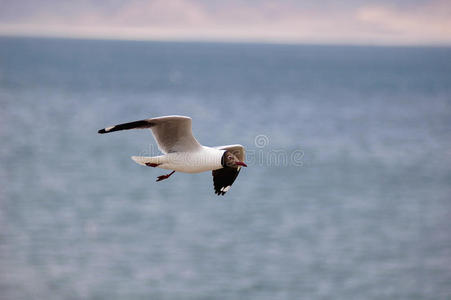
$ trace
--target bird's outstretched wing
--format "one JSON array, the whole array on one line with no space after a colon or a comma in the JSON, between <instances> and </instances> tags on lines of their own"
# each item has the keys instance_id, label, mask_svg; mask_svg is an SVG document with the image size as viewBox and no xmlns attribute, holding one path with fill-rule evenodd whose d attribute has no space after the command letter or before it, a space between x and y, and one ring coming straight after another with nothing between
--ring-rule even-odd
<instances>
[{"instance_id":1,"label":"bird's outstretched wing","mask_svg":"<svg viewBox=\"0 0 451 300\"><path fill-rule=\"evenodd\" d=\"M182 116L167 116L148 119L132 122L120 124L99 130L98 133L102 134L116 131L134 129L143 129L147 128L151 130L160 150L165 154L175 152L189 152L198 150L201 146L192 134L192 121L190 117Z\"/></svg>"},{"instance_id":2,"label":"bird's outstretched wing","mask_svg":"<svg viewBox=\"0 0 451 300\"><path fill-rule=\"evenodd\" d=\"M213 181L215 192L218 195L224 195L231 187L238 175L242 167L235 168L227 167L223 167L223 168L212 171ZM241 161L245 161L245 150L243 146L236 144L237 145L232 145L213 147L222 150L226 150L232 153Z\"/></svg>"},{"instance_id":3,"label":"bird's outstretched wing","mask_svg":"<svg viewBox=\"0 0 451 300\"><path fill-rule=\"evenodd\" d=\"M223 167L223 168L215 170L212 171L214 188L216 194L219 195L224 195L231 187L233 183L237 177L240 171L240 168Z\"/></svg>"}]
</instances>

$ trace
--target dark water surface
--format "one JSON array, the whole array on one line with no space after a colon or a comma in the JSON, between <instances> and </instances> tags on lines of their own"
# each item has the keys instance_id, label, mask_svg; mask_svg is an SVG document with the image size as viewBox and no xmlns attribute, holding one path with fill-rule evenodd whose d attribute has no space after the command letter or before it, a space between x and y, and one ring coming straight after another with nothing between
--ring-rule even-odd
<instances>
[{"instance_id":1,"label":"dark water surface","mask_svg":"<svg viewBox=\"0 0 451 300\"><path fill-rule=\"evenodd\" d=\"M451 299L451 48L408 48L127 42L0 38L0 299ZM170 114L190 115L193 119L193 129L201 144L214 145L241 143L247 147L249 167L243 170L229 193L222 197L215 196L210 173L191 175L177 173L168 180L157 184L154 179L165 171L138 166L128 156L157 152L152 137L147 131L131 131L99 136L96 130L116 123Z\"/></svg>"}]
</instances>

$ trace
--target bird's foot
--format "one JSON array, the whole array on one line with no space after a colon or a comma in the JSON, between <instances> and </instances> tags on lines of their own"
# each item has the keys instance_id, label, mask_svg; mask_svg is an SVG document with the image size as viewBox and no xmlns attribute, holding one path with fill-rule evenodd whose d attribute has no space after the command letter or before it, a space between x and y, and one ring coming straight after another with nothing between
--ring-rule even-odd
<instances>
[{"instance_id":1,"label":"bird's foot","mask_svg":"<svg viewBox=\"0 0 451 300\"><path fill-rule=\"evenodd\" d=\"M164 175L158 176L156 181L159 182L157 181L161 181L169 178L175 171L172 171L171 173Z\"/></svg>"},{"instance_id":2,"label":"bird's foot","mask_svg":"<svg viewBox=\"0 0 451 300\"><path fill-rule=\"evenodd\" d=\"M145 163L146 166L152 167L156 167L161 164L153 163Z\"/></svg>"}]
</instances>

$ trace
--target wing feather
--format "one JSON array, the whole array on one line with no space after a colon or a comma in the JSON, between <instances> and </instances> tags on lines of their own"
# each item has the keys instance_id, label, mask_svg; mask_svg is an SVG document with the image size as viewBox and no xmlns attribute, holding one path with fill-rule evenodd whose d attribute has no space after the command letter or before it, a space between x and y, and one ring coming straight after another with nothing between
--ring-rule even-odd
<instances>
[{"instance_id":1,"label":"wing feather","mask_svg":"<svg viewBox=\"0 0 451 300\"><path fill-rule=\"evenodd\" d=\"M192 133L192 121L190 117L182 116L166 116L125 123L116 125L99 130L98 133L102 134L116 131L134 129L145 129L147 128L151 130L160 150L164 153L179 152L189 152L198 150L201 146Z\"/></svg>"},{"instance_id":2,"label":"wing feather","mask_svg":"<svg viewBox=\"0 0 451 300\"><path fill-rule=\"evenodd\" d=\"M239 173L241 168L237 168L225 167L220 169L214 170L212 171L213 181L215 193L218 195L224 195L231 187L237 177Z\"/></svg>"}]
</instances>

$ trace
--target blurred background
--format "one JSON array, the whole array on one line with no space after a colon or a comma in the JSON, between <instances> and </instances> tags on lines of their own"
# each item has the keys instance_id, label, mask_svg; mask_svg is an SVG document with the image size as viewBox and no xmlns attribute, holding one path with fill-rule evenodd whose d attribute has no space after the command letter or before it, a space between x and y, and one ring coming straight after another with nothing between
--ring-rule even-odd
<instances>
[{"instance_id":1,"label":"blurred background","mask_svg":"<svg viewBox=\"0 0 451 300\"><path fill-rule=\"evenodd\" d=\"M446 1L324 1L319 4L313 1L70 1L0 1L0 299L451 299L451 5ZM193 175L177 173L168 180L156 183L155 178L167 171L138 166L129 156L158 153L148 130L126 131L100 136L96 130L118 123L171 114L187 115L193 118L193 132L200 142L209 146L240 143L246 147L248 167L242 171L230 191L222 198L214 194L211 172Z\"/></svg>"}]
</instances>

